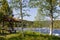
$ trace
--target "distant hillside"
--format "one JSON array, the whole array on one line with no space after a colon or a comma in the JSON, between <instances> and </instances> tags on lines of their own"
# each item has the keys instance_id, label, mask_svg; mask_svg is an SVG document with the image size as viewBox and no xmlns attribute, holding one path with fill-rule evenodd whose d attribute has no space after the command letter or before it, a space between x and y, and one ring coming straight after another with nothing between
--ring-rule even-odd
<instances>
[{"instance_id":1,"label":"distant hillside","mask_svg":"<svg viewBox=\"0 0 60 40\"><path fill-rule=\"evenodd\" d=\"M51 22L49 21L40 21L40 25L39 23L40 27L49 27ZM54 20L53 24L54 28L60 28L60 20Z\"/></svg>"}]
</instances>

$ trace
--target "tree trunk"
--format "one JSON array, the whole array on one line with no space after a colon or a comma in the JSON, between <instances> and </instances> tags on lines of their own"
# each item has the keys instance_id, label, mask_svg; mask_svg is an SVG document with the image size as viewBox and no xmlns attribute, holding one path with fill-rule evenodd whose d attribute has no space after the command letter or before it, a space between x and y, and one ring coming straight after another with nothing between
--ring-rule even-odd
<instances>
[{"instance_id":1,"label":"tree trunk","mask_svg":"<svg viewBox=\"0 0 60 40\"><path fill-rule=\"evenodd\" d=\"M51 9L50 10L50 16L51 20L50 31L50 35L54 34L53 33L53 9L52 0L50 0Z\"/></svg>"},{"instance_id":2,"label":"tree trunk","mask_svg":"<svg viewBox=\"0 0 60 40\"><path fill-rule=\"evenodd\" d=\"M22 8L22 0L20 0L20 9L21 17L21 21L22 25L21 23L22 31L22 37L24 37L23 28L23 19Z\"/></svg>"}]
</instances>

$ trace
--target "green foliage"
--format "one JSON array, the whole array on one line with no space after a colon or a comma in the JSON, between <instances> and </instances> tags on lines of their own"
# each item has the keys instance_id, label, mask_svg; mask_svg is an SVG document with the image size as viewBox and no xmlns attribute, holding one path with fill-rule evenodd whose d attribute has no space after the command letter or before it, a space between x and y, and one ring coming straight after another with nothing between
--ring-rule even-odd
<instances>
[{"instance_id":1,"label":"green foliage","mask_svg":"<svg viewBox=\"0 0 60 40\"><path fill-rule=\"evenodd\" d=\"M0 21L2 21L4 15L9 15L9 17L12 13L12 11L9 6L7 0L1 0L1 4L0 11Z\"/></svg>"},{"instance_id":2,"label":"green foliage","mask_svg":"<svg viewBox=\"0 0 60 40\"><path fill-rule=\"evenodd\" d=\"M42 17L41 16L39 17L39 16L36 16L37 20L40 21L41 20L40 17L43 18L43 15L45 16L44 19L46 19L47 20L46 17L49 17L52 20L50 21L50 28L51 28L51 31L50 32L52 34L52 29L53 29L53 18L54 20L57 19L60 14L59 14L59 12L57 12L58 10L56 6L59 5L59 2L56 2L60 0L37 0L35 1L35 0L32 1L32 0L30 0L30 5L31 5L31 7L34 7L34 8L37 7L38 8L38 12L40 16L42 14L43 14ZM37 6L37 4L39 5ZM58 14L57 16L56 14ZM57 13L55 14L55 13Z\"/></svg>"},{"instance_id":3,"label":"green foliage","mask_svg":"<svg viewBox=\"0 0 60 40\"><path fill-rule=\"evenodd\" d=\"M57 36L50 36L50 35L39 34L37 35L37 33L36 32L29 32L27 36L27 32L24 33L25 35L23 39L22 34L19 35L19 34L16 34L14 37L13 35L9 38L7 37L6 39L5 37L0 37L0 40L60 40L60 37L57 37ZM32 35L31 33L33 33ZM18 35L18 36L15 36ZM35 33L35 34L34 34Z\"/></svg>"},{"instance_id":4,"label":"green foliage","mask_svg":"<svg viewBox=\"0 0 60 40\"><path fill-rule=\"evenodd\" d=\"M59 2L56 2L59 0L30 0L29 5L31 5L31 8L35 8L35 7L39 9L37 11L39 12L37 14L41 16L37 16L37 15L35 16L39 19L37 19L38 21L40 19L41 20L40 18L44 18L45 20L45 17L49 17L50 18L51 17L50 13L51 15L50 10L52 11L53 10L53 19L57 19L58 18L60 14L57 12L59 10L56 10L56 6L59 5ZM55 13L57 14L59 15L55 15ZM52 10L50 9L52 8ZM51 6L52 4L52 7Z\"/></svg>"},{"instance_id":5,"label":"green foliage","mask_svg":"<svg viewBox=\"0 0 60 40\"><path fill-rule=\"evenodd\" d=\"M50 25L50 21L35 21L32 26L35 27L49 27ZM58 29L60 29L60 20L54 20L53 24L53 28ZM39 22L40 22L40 23L39 24Z\"/></svg>"},{"instance_id":6,"label":"green foliage","mask_svg":"<svg viewBox=\"0 0 60 40\"><path fill-rule=\"evenodd\" d=\"M42 27L42 22L36 21L33 23L33 27Z\"/></svg>"},{"instance_id":7,"label":"green foliage","mask_svg":"<svg viewBox=\"0 0 60 40\"><path fill-rule=\"evenodd\" d=\"M3 17L3 13L1 11L0 13L0 22L1 22L3 18L1 17Z\"/></svg>"},{"instance_id":8,"label":"green foliage","mask_svg":"<svg viewBox=\"0 0 60 40\"><path fill-rule=\"evenodd\" d=\"M12 12L8 4L7 0L2 0L1 2L1 6L2 6L0 10L4 15L8 15L13 13Z\"/></svg>"},{"instance_id":9,"label":"green foliage","mask_svg":"<svg viewBox=\"0 0 60 40\"><path fill-rule=\"evenodd\" d=\"M24 9L28 7L28 5L27 4L28 2L27 0L12 0L10 1L10 6L12 9L15 9L16 12L17 12L17 15L20 15L18 16L19 19L21 16L22 18L26 16L28 16L28 17L31 16L26 12L29 11L29 9ZM20 11L20 12L17 12L17 11ZM21 13L22 12L22 13ZM16 15L16 14L15 14Z\"/></svg>"},{"instance_id":10,"label":"green foliage","mask_svg":"<svg viewBox=\"0 0 60 40\"><path fill-rule=\"evenodd\" d=\"M3 37L0 37L0 40L7 40Z\"/></svg>"},{"instance_id":11,"label":"green foliage","mask_svg":"<svg viewBox=\"0 0 60 40\"><path fill-rule=\"evenodd\" d=\"M19 38L17 37L12 37L7 40L19 40Z\"/></svg>"}]
</instances>

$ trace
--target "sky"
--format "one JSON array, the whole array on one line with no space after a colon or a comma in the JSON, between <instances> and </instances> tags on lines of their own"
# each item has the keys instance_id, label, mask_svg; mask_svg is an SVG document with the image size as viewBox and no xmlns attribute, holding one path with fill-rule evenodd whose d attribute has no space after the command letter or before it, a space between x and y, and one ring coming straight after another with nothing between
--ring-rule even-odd
<instances>
[{"instance_id":1,"label":"sky","mask_svg":"<svg viewBox=\"0 0 60 40\"><path fill-rule=\"evenodd\" d=\"M35 17L37 13L37 8L29 8L29 9L31 11L27 12L30 16L28 17L26 16L22 18L25 20L34 21L35 19ZM13 9L13 13L15 16L13 17L18 18L19 18L20 14L19 15L17 14L21 11L15 11L17 10ZM11 0L8 0L9 3ZM27 7L27 9L28 9L28 8Z\"/></svg>"},{"instance_id":2,"label":"sky","mask_svg":"<svg viewBox=\"0 0 60 40\"><path fill-rule=\"evenodd\" d=\"M37 9L35 8L30 9L30 12L27 13L31 15L30 17L24 17L25 20L34 21L35 19L35 17L37 13Z\"/></svg>"},{"instance_id":3,"label":"sky","mask_svg":"<svg viewBox=\"0 0 60 40\"><path fill-rule=\"evenodd\" d=\"M35 19L35 17L37 13L37 9L35 8L31 8L29 12L28 13L30 16L29 17L27 16L24 17L24 20L34 21ZM19 13L14 10L13 11L13 14L16 14ZM21 15L16 15L13 17L17 18L19 18L17 17Z\"/></svg>"},{"instance_id":4,"label":"sky","mask_svg":"<svg viewBox=\"0 0 60 40\"><path fill-rule=\"evenodd\" d=\"M30 16L29 17L25 16L24 19L25 20L34 21L35 19L35 17L37 13L37 8L30 8L28 9L31 11L27 12ZM19 18L20 14L19 15L15 15L16 14L18 14L20 12L13 9L13 14L16 16L13 17L18 18ZM56 6L59 11L60 9L60 7ZM46 19L50 20L50 18L48 16ZM7 0L9 1L11 0ZM60 17L59 18L60 20Z\"/></svg>"}]
</instances>

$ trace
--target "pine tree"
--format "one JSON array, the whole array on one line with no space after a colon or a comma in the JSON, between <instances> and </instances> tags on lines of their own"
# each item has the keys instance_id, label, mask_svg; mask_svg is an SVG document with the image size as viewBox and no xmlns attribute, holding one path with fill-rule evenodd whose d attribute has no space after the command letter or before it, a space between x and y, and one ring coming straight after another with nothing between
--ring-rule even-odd
<instances>
[{"instance_id":1,"label":"pine tree","mask_svg":"<svg viewBox=\"0 0 60 40\"><path fill-rule=\"evenodd\" d=\"M0 16L1 14L0 19L2 20L0 20L3 24L3 30L4 28L4 20L6 16L9 17L12 13L12 11L9 6L7 0L0 0L1 5L0 10ZM4 34L4 31L3 32Z\"/></svg>"}]
</instances>

